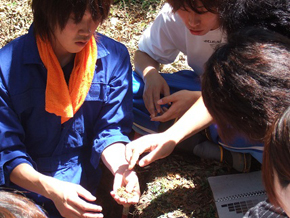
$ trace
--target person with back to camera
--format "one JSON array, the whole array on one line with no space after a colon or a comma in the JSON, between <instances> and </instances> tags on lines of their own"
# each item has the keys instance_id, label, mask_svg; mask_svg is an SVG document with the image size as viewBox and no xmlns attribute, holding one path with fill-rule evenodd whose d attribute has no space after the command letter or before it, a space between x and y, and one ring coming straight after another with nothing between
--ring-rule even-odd
<instances>
[{"instance_id":1,"label":"person with back to camera","mask_svg":"<svg viewBox=\"0 0 290 218\"><path fill-rule=\"evenodd\" d=\"M125 144L129 142L128 134L130 133L132 124L132 72L129 55L125 46L95 31L108 15L110 7L111 0L88 1L84 0L32 0L32 7L34 19L28 34L14 40L0 50L0 121L1 125L0 138L0 185L26 191L28 197L38 204L44 207L50 217L103 217L101 206L95 204L96 197L94 196L100 176L98 165L101 160L114 176L114 182L111 193L113 198L120 204L125 205L137 203L140 195L139 183L136 173L128 169L128 164L125 158ZM134 197L127 199L120 198L116 193L117 189L123 186L134 193Z\"/></svg>"},{"instance_id":2,"label":"person with back to camera","mask_svg":"<svg viewBox=\"0 0 290 218\"><path fill-rule=\"evenodd\" d=\"M290 161L289 163L290 147L290 106L284 113L280 116L267 133L263 159L262 171L263 179L267 194L268 199L259 203L245 214L245 218L279 217L284 218L282 217L288 218L290 215L290 208L289 199L290 195L289 188L290 175L289 171Z\"/></svg>"},{"instance_id":3,"label":"person with back to camera","mask_svg":"<svg viewBox=\"0 0 290 218\"><path fill-rule=\"evenodd\" d=\"M202 79L202 85L207 87L202 93L205 105L219 127L219 132L225 141L230 141L236 133L240 133L252 141L264 142L265 146L263 156L262 171L264 183L269 200L261 202L249 211L244 217L258 218L279 217L288 217L290 209L289 198L290 194L289 189L289 137L290 78L290 39L277 33L267 30L259 28L245 28L228 38L228 42L217 50L208 61L206 65L206 69ZM286 109L286 111L280 119L279 117ZM283 208L287 214L284 213L279 206Z\"/></svg>"},{"instance_id":4,"label":"person with back to camera","mask_svg":"<svg viewBox=\"0 0 290 218\"><path fill-rule=\"evenodd\" d=\"M277 217L290 217L290 203L289 199L290 195L289 188L290 175L289 171L290 161L289 163L290 147L290 107L288 107L285 112L281 114L273 125L267 133L264 153L263 158L263 163L262 167L264 184L268 195L268 200L261 202L255 207L248 211L245 217L262 217L262 215L266 214L270 217L273 213L277 215ZM281 207L284 211L286 212L281 211Z\"/></svg>"},{"instance_id":5,"label":"person with back to camera","mask_svg":"<svg viewBox=\"0 0 290 218\"><path fill-rule=\"evenodd\" d=\"M129 168L132 169L137 162L141 167L145 166L158 159L168 156L174 149L178 145L183 141L191 136L204 129L214 122L214 121L204 104L202 96L178 121L163 133L153 134L142 137L130 143L126 146L126 157L130 164ZM290 35L290 2L283 0L274 1L270 0L261 1L249 0L232 0L230 1L220 1L219 7L220 19L222 29L229 35L240 29L242 27L249 26L262 27L282 34L289 37ZM248 142L246 138L242 136L237 138L238 143L234 142L230 144L225 144L217 133L216 125L211 125L209 128L210 137L213 141L230 150L244 152L248 152L260 162L262 162L263 143L254 144ZM203 153L207 152L209 142L206 142L206 144L202 143L196 145L194 149L199 151L204 149ZM140 155L145 152L150 152L139 160ZM243 149L239 148L247 146L247 148ZM225 152L228 150L224 149L220 150ZM215 148L211 146L212 150ZM215 146L217 150L219 148ZM249 169L247 166L245 169ZM266 13L261 13L262 11ZM243 163L248 163L247 161Z\"/></svg>"},{"instance_id":6,"label":"person with back to camera","mask_svg":"<svg viewBox=\"0 0 290 218\"><path fill-rule=\"evenodd\" d=\"M197 100L201 96L200 91L200 76L203 72L203 65L213 52L216 46L225 40L220 27L218 8L219 4L217 0L200 0L196 1L188 0L179 1L175 0L168 0L161 10L152 24L144 32L139 42L139 49L135 53L134 63L136 72L133 72L133 92L134 96L133 103L134 119L133 130L141 135L159 132L171 125L175 119L176 120L184 114ZM206 135L200 132L178 146L179 149L193 152L196 155L223 161L221 156L225 156L224 160L233 165L236 170L243 171L246 163L250 163L250 155L244 155L243 153L235 152L223 151L224 155L221 154L222 147L217 146L210 143L203 143L207 150L205 153L201 146L196 146L199 142L207 141ZM164 72L159 72L160 68L160 64L165 64L172 63L181 51L187 56L188 65L194 70L182 70L172 74Z\"/></svg>"}]
</instances>

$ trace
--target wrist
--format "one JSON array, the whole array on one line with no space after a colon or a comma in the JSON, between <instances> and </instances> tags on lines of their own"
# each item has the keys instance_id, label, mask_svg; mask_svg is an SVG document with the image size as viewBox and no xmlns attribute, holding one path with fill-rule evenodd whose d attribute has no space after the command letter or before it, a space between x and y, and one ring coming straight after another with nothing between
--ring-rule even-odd
<instances>
[{"instance_id":1,"label":"wrist","mask_svg":"<svg viewBox=\"0 0 290 218\"><path fill-rule=\"evenodd\" d=\"M149 66L145 68L143 72L143 78L144 82L145 82L151 78L151 77L160 73L158 71L155 67Z\"/></svg>"},{"instance_id":2,"label":"wrist","mask_svg":"<svg viewBox=\"0 0 290 218\"><path fill-rule=\"evenodd\" d=\"M128 168L129 164L128 165L127 163L122 165L114 172L113 173L114 175L119 174L123 175L125 172L130 171Z\"/></svg>"},{"instance_id":3,"label":"wrist","mask_svg":"<svg viewBox=\"0 0 290 218\"><path fill-rule=\"evenodd\" d=\"M41 187L42 193L39 193L42 195L47 198L52 200L54 197L55 195L54 190L53 186L54 188L55 181L56 179L52 177L44 175L41 175L39 178L39 184L40 182L42 189Z\"/></svg>"},{"instance_id":4,"label":"wrist","mask_svg":"<svg viewBox=\"0 0 290 218\"><path fill-rule=\"evenodd\" d=\"M164 132L163 131L164 136L162 137L169 139L169 141L171 141L174 146L175 147L176 147L178 143L182 141L183 137L179 134L178 135L179 131L175 131L174 128L174 126L171 126L171 127Z\"/></svg>"}]
</instances>

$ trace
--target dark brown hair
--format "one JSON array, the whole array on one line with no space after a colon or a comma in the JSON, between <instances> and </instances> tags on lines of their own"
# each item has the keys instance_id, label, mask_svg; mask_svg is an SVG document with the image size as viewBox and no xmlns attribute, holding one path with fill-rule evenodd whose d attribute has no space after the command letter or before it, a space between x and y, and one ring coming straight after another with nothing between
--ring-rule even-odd
<instances>
[{"instance_id":1,"label":"dark brown hair","mask_svg":"<svg viewBox=\"0 0 290 218\"><path fill-rule=\"evenodd\" d=\"M180 9L187 10L187 8L189 8L199 14L205 13L203 11L202 13L198 7L197 0L168 0L167 1L171 6L173 8L173 12L175 12L179 10ZM198 0L198 1L202 3L202 4L206 10L212 13L217 13L218 4L218 0Z\"/></svg>"},{"instance_id":2,"label":"dark brown hair","mask_svg":"<svg viewBox=\"0 0 290 218\"><path fill-rule=\"evenodd\" d=\"M62 29L64 28L68 20L70 15L73 14L75 19L76 23L80 22L84 14L87 9L91 12L93 20L102 22L108 17L111 1L112 0L32 0L32 7L34 18L34 30L36 35L40 35L43 39L50 38L53 34L54 30L57 24Z\"/></svg>"},{"instance_id":3,"label":"dark brown hair","mask_svg":"<svg viewBox=\"0 0 290 218\"><path fill-rule=\"evenodd\" d=\"M3 217L8 218L14 218L18 217L25 218L47 218L46 214L33 202L29 199L23 195L19 193L16 193L4 190L0 190L0 215L3 215Z\"/></svg>"},{"instance_id":4,"label":"dark brown hair","mask_svg":"<svg viewBox=\"0 0 290 218\"><path fill-rule=\"evenodd\" d=\"M219 13L220 15L221 25L227 34L231 34L240 29L250 26L260 27L268 29L279 33L288 37L290 37L290 0L220 0Z\"/></svg>"},{"instance_id":5,"label":"dark brown hair","mask_svg":"<svg viewBox=\"0 0 290 218\"><path fill-rule=\"evenodd\" d=\"M205 72L202 77L202 94L206 107L216 122L219 128L219 132L224 141L229 141L237 133L244 135L253 142L263 142L265 134L278 115L290 105L290 39L279 34L264 29L254 28L248 28L240 31L228 38L228 42L217 49L207 62L205 68Z\"/></svg>"},{"instance_id":6,"label":"dark brown hair","mask_svg":"<svg viewBox=\"0 0 290 218\"><path fill-rule=\"evenodd\" d=\"M277 206L281 206L278 195L275 190L274 181L274 174L276 174L279 182L282 188L286 188L290 182L290 139L290 106L277 120L267 134L263 156L262 172L264 184L266 189L269 200L273 205Z\"/></svg>"}]
</instances>

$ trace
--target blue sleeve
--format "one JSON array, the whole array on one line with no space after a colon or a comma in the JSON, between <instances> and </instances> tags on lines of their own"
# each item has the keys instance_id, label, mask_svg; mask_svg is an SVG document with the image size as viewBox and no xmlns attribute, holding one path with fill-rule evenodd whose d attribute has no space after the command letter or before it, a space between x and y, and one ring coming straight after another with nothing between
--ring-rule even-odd
<instances>
[{"instance_id":1,"label":"blue sleeve","mask_svg":"<svg viewBox=\"0 0 290 218\"><path fill-rule=\"evenodd\" d=\"M132 110L133 106L132 93L132 69L130 61L130 57L128 52L124 45L119 44L114 49L103 63L103 68L106 69L106 75L109 75L109 83L110 91L106 102L105 102L99 115L100 120L96 123L95 130L94 150L91 161L94 167L97 167L100 155L106 147L114 143L119 142L129 143L128 135L131 131L133 120L133 115Z\"/></svg>"},{"instance_id":2,"label":"blue sleeve","mask_svg":"<svg viewBox=\"0 0 290 218\"><path fill-rule=\"evenodd\" d=\"M18 165L22 163L27 163L33 166L33 162L26 152L25 147L23 143L24 139L24 131L20 123L20 119L14 111L10 100L9 95L3 81L3 77L1 67L0 69L0 185L4 185L9 186L10 180L9 181L10 174L14 168Z\"/></svg>"}]
</instances>

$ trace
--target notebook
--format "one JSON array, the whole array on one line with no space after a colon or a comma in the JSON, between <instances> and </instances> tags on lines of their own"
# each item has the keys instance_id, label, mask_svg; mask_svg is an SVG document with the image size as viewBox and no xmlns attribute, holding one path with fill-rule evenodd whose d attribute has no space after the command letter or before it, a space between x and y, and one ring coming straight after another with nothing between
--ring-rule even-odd
<instances>
[{"instance_id":1,"label":"notebook","mask_svg":"<svg viewBox=\"0 0 290 218\"><path fill-rule=\"evenodd\" d=\"M261 171L254 172L237 174L233 174L220 176L210 177L208 179L214 198L219 218L242 218L245 213L252 207L261 201L265 200L267 197L265 190L263 186L261 175Z\"/></svg>"}]
</instances>

